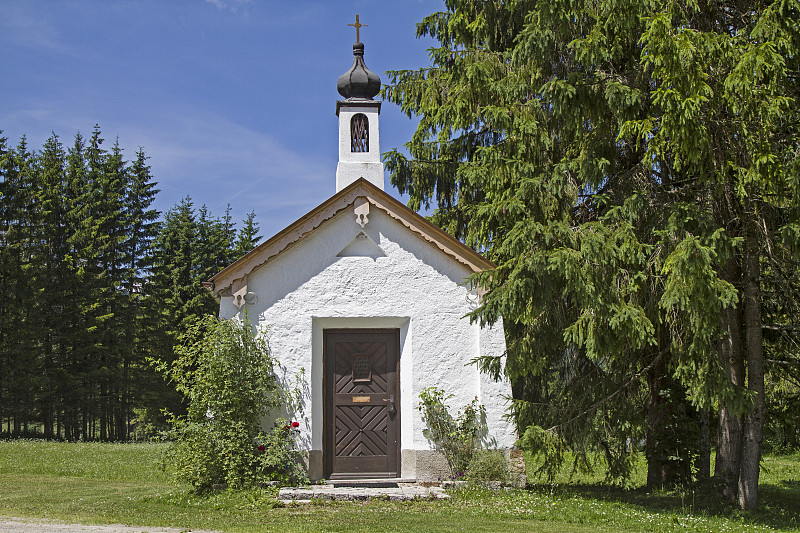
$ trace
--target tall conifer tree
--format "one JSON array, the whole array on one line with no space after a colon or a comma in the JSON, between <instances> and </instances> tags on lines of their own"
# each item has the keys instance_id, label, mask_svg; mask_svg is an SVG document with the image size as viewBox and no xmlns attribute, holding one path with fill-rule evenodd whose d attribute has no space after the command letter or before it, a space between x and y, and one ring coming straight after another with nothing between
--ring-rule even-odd
<instances>
[{"instance_id":1,"label":"tall conifer tree","mask_svg":"<svg viewBox=\"0 0 800 533\"><path fill-rule=\"evenodd\" d=\"M36 244L35 221L39 214L37 207L35 190L36 166L34 154L29 151L27 141L23 136L14 150L3 150L2 169L2 230L3 246L1 251L3 303L4 309L0 338L5 355L4 368L5 379L4 410L9 419L8 432L15 437L28 432L30 422L35 422L35 392L38 379L37 370L39 362L36 343L31 341L35 331L32 321L36 318L32 304L40 294L35 289L34 281L38 264L34 251Z\"/></svg>"},{"instance_id":2,"label":"tall conifer tree","mask_svg":"<svg viewBox=\"0 0 800 533\"><path fill-rule=\"evenodd\" d=\"M158 233L158 211L150 207L158 192L144 151L140 148L137 152L134 160L127 169L127 183L124 202L126 223L129 231L124 246L123 264L125 271L122 289L127 298L126 312L124 320L127 325L128 340L123 354L122 381L125 385L120 400L125 423L120 428L126 433L119 438L127 438L128 422L134 406L159 410L157 389L161 381L147 363L147 358L155 355L152 350L153 340L158 333L157 320L153 312L156 306L148 303L149 276L153 263L152 244Z\"/></svg>"},{"instance_id":3,"label":"tall conifer tree","mask_svg":"<svg viewBox=\"0 0 800 533\"><path fill-rule=\"evenodd\" d=\"M7 236L10 214L10 198L13 193L13 183L9 177L11 163L10 152L7 142L7 137L2 136L2 130L0 130L0 315L7 318L12 310L8 300L11 292L10 274L13 270L14 262L8 247L10 243ZM0 324L0 367L9 369L11 362L11 354L10 349L11 343L10 334L12 325L10 320L2 320ZM4 430L3 423L6 418L7 402L10 394L8 376L0 374L0 433Z\"/></svg>"},{"instance_id":4,"label":"tall conifer tree","mask_svg":"<svg viewBox=\"0 0 800 533\"><path fill-rule=\"evenodd\" d=\"M241 228L238 232L233 250L233 260L238 259L254 249L261 239L261 235L258 235L260 229L258 224L255 220L256 212L252 211L246 215Z\"/></svg>"},{"instance_id":5,"label":"tall conifer tree","mask_svg":"<svg viewBox=\"0 0 800 533\"><path fill-rule=\"evenodd\" d=\"M40 272L35 282L37 297L35 302L37 331L31 338L38 340L42 369L42 378L38 388L40 408L39 412L45 438L50 438L59 433L61 401L59 395L67 379L65 366L70 338L69 320L73 310L71 299L73 288L76 282L73 270L68 261L71 249L68 238L70 229L67 224L69 211L66 175L66 153L57 136L53 134L45 143L42 150L38 155L38 176L36 190L39 215L37 220Z\"/></svg>"},{"instance_id":6,"label":"tall conifer tree","mask_svg":"<svg viewBox=\"0 0 800 533\"><path fill-rule=\"evenodd\" d=\"M520 399L517 412L528 445L542 445L557 455L565 443L581 454L591 445L608 458L613 472L625 472L628 443L647 438L648 482L654 486L688 478L692 453L702 447L687 429L702 431L703 410L721 405L716 475L724 482L727 494L748 509L757 505L758 466L764 417L763 297L761 290L766 257L783 262L773 250L798 243L798 53L800 10L796 1L755 2L631 1L574 2L527 0L506 3L446 0L447 11L429 16L418 27L418 34L438 38L430 69L396 72L384 95L408 113L420 116L420 125L407 147L411 158L395 150L386 157L393 184L411 196L411 206L438 205L434 220L476 248L484 250L499 267L476 277L489 290L474 319L492 323L503 317L511 336L506 370ZM498 360L486 360L483 368L498 371Z\"/></svg>"}]
</instances>

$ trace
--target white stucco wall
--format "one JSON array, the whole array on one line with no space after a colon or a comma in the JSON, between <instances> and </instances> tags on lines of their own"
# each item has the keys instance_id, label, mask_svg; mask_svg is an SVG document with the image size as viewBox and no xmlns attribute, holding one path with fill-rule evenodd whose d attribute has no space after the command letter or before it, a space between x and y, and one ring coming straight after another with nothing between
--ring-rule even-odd
<instances>
[{"instance_id":1,"label":"white stucco wall","mask_svg":"<svg viewBox=\"0 0 800 533\"><path fill-rule=\"evenodd\" d=\"M399 328L401 345L400 382L401 449L428 450L431 446L422 433L424 426L416 408L419 391L430 386L437 386L455 395L450 404L453 409L461 407L477 396L486 407L489 432L499 447L511 447L516 439L514 427L502 418L511 393L508 383L496 383L479 373L468 361L481 354L500 355L506 350L502 327L482 330L464 317L474 303L463 283L467 269L408 230L396 221L372 206L365 232L386 256L380 257L336 257L361 231L350 208L337 215L283 253L250 274L247 281L248 290L257 294L257 301L245 306L250 321L269 325L269 342L272 352L292 375L303 369L311 391L301 425L303 440L308 449L320 450L322 446L322 330L328 328ZM231 297L222 297L220 315L227 318L238 314Z\"/></svg>"},{"instance_id":2,"label":"white stucco wall","mask_svg":"<svg viewBox=\"0 0 800 533\"><path fill-rule=\"evenodd\" d=\"M380 157L379 102L375 101L369 105L351 105L343 104L338 107L339 125L339 160L336 173L336 193L355 181L362 177L380 189L384 191L384 167ZM350 124L353 116L360 113L364 114L368 120L369 152L351 152L351 128Z\"/></svg>"}]
</instances>

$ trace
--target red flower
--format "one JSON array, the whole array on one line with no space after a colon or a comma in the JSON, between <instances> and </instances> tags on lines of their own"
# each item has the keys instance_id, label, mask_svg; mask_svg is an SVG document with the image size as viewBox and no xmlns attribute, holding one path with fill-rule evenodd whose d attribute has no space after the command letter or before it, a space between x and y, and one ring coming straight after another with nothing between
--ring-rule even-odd
<instances>
[{"instance_id":1,"label":"red flower","mask_svg":"<svg viewBox=\"0 0 800 533\"><path fill-rule=\"evenodd\" d=\"M284 426L283 429L286 430L290 429L290 424L289 426L288 424Z\"/></svg>"},{"instance_id":2,"label":"red flower","mask_svg":"<svg viewBox=\"0 0 800 533\"><path fill-rule=\"evenodd\" d=\"M294 428L298 428L300 426L299 422L295 421L290 425Z\"/></svg>"},{"instance_id":3,"label":"red flower","mask_svg":"<svg viewBox=\"0 0 800 533\"><path fill-rule=\"evenodd\" d=\"M264 445L260 445L257 447L258 451L264 451L265 449Z\"/></svg>"}]
</instances>

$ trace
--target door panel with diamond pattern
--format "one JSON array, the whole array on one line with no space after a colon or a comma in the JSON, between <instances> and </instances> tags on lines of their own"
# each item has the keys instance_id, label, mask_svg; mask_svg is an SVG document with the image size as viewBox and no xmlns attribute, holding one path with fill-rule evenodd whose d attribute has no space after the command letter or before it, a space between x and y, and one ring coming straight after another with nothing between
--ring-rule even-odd
<instances>
[{"instance_id":1,"label":"door panel with diamond pattern","mask_svg":"<svg viewBox=\"0 0 800 533\"><path fill-rule=\"evenodd\" d=\"M351 329L349 330L324 330L325 414L325 476L332 479L344 477L398 477L399 455L399 391L398 386L399 330Z\"/></svg>"}]
</instances>

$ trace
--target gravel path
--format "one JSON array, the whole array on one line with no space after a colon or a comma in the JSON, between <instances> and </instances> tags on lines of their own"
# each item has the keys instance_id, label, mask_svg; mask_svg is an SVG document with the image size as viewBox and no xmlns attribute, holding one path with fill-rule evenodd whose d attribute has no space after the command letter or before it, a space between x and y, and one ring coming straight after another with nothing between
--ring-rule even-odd
<instances>
[{"instance_id":1,"label":"gravel path","mask_svg":"<svg viewBox=\"0 0 800 533\"><path fill-rule=\"evenodd\" d=\"M215 533L207 530L190 530L178 528L131 526L118 524L106 525L94 525L72 524L47 520L25 519L6 517L0 517L0 533L182 533L188 531L199 533Z\"/></svg>"}]
</instances>

